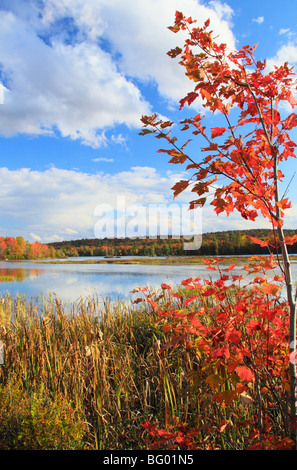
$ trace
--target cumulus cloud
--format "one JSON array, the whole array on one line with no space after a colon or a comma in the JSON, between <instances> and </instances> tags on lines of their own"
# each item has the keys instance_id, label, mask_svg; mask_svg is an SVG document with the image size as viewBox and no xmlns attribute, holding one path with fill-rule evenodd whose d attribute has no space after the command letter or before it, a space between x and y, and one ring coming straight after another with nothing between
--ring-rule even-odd
<instances>
[{"instance_id":1,"label":"cumulus cloud","mask_svg":"<svg viewBox=\"0 0 297 470\"><path fill-rule=\"evenodd\" d=\"M178 45L182 46L184 37L175 35L167 28L174 23L174 13L177 9L186 15L197 19L200 25L210 17L212 29L219 35L219 41L227 43L230 47L234 47L235 41L230 25L230 20L232 13L231 8L217 1L210 2L210 6L205 6L194 0L173 0L169 2L165 0L160 1L152 0L145 2L140 2L136 0L128 0L124 3L120 0L114 0L105 4L102 10L102 16L110 27L106 30L105 35L115 50L122 54L119 62L120 70L126 75L135 77L140 80L155 82L160 94L171 102L177 102L189 91L189 83L184 74L184 70L174 61L167 56L167 51Z\"/></svg>"},{"instance_id":2,"label":"cumulus cloud","mask_svg":"<svg viewBox=\"0 0 297 470\"><path fill-rule=\"evenodd\" d=\"M272 69L274 65L279 66L283 65L286 61L287 62L292 66L297 64L297 45L294 41L290 41L287 43L282 45L278 50L275 56L267 60L267 66Z\"/></svg>"},{"instance_id":3,"label":"cumulus cloud","mask_svg":"<svg viewBox=\"0 0 297 470\"><path fill-rule=\"evenodd\" d=\"M283 30L285 35L285 31L289 31L289 34L287 36L287 42L284 43L279 47L274 56L267 59L266 64L268 70L274 70L275 66L279 67L283 65L287 62L289 65L289 67L293 67L293 72L296 73L297 65L297 43L295 37L297 35L289 30ZM281 103L281 108L288 113L292 113L292 106L288 103ZM295 97L297 96L296 85L294 82L294 78L293 76L292 92Z\"/></svg>"},{"instance_id":4,"label":"cumulus cloud","mask_svg":"<svg viewBox=\"0 0 297 470\"><path fill-rule=\"evenodd\" d=\"M78 139L85 145L99 147L107 144L106 130L122 124L132 127L140 127L140 116L152 112L152 106L140 91L140 82L154 82L160 95L170 101L178 101L188 89L188 83L180 67L165 54L168 50L176 45L177 38L167 28L174 20L174 11L179 9L203 22L210 16L213 29L218 32L222 41L234 46L234 38L229 25L233 10L225 4L215 1L206 6L194 0L164 0L140 2L135 0L49 0L42 2L35 0L2 0L0 10L0 79L5 87L4 103L1 107L0 134L7 137L22 133L34 135L59 133L64 137ZM125 140L121 135L113 138L120 144Z\"/></svg>"},{"instance_id":5,"label":"cumulus cloud","mask_svg":"<svg viewBox=\"0 0 297 470\"><path fill-rule=\"evenodd\" d=\"M171 188L176 177L173 173L162 175L155 169L150 167L134 167L130 170L117 173L113 175L104 173L92 174L84 173L52 167L44 171L35 171L25 168L18 170L10 170L6 168L0 168L0 178L2 182L0 189L1 200L5 200L5 204L0 209L1 234L6 234L5 225L10 227L8 235L16 236L22 233L26 234L35 240L50 241L57 239L66 239L73 235L77 238L94 237L94 227L98 218L95 214L98 209L108 206L113 210L120 210L124 202L126 209L135 205L147 206L151 204L169 204L173 202Z\"/></svg>"},{"instance_id":6,"label":"cumulus cloud","mask_svg":"<svg viewBox=\"0 0 297 470\"><path fill-rule=\"evenodd\" d=\"M62 136L81 140L84 144L96 147L106 144L106 140L103 129L123 122L130 126L134 126L138 124L140 114L149 111L150 107L141 96L137 87L118 72L109 54L89 42L70 45L59 42L50 47L37 35L36 31L10 12L0 12L0 51L3 70L4 84L9 90L5 92L0 125L1 134L8 137L17 133L36 134L51 134L56 127Z\"/></svg>"},{"instance_id":7,"label":"cumulus cloud","mask_svg":"<svg viewBox=\"0 0 297 470\"><path fill-rule=\"evenodd\" d=\"M37 171L24 168L19 170L10 170L6 168L0 168L0 198L5 202L0 209L0 231L3 236L17 236L21 234L31 241L51 242L72 239L112 236L123 236L123 226L126 231L126 236L138 236L162 234L183 235L193 235L196 231L204 233L223 230L256 228L269 226L268 222L259 217L254 223L243 220L236 211L228 217L223 214L216 215L212 207L208 204L201 210L188 211L188 202L193 199L193 194L185 193L173 200L171 188L175 182L185 175L169 172L162 174L152 167L134 167L127 171L122 171L113 175L105 173L91 174L52 167L44 171ZM296 209L289 209L286 226L295 228Z\"/></svg>"}]
</instances>

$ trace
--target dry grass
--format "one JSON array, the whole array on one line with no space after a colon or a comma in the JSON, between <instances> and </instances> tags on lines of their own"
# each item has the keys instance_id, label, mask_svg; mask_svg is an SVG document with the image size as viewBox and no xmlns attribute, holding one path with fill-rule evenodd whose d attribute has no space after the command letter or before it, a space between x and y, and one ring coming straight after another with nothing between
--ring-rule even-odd
<instances>
[{"instance_id":1,"label":"dry grass","mask_svg":"<svg viewBox=\"0 0 297 470\"><path fill-rule=\"evenodd\" d=\"M155 326L155 319L151 311L130 304L105 302L104 306L94 297L73 306L69 313L57 298L44 304L41 308L19 297L13 299L7 295L0 304L0 340L5 344L5 363L0 368L0 383L5 387L15 380L27 394L34 393L42 388L52 401L58 400L62 397L82 416L87 424L84 440L86 448L97 449L120 449L145 448L145 439L146 435L141 426L147 418L166 422L170 413L187 420L191 411L191 401L189 397L187 375L193 368L193 360L188 352L174 356L159 355L159 349L166 339L163 332Z\"/></svg>"}]
</instances>

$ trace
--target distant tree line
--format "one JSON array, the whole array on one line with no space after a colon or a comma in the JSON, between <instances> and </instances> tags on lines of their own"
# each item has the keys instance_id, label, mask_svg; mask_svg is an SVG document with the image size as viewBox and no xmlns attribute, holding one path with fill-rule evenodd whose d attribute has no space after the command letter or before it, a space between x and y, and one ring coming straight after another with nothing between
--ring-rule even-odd
<instances>
[{"instance_id":1,"label":"distant tree line","mask_svg":"<svg viewBox=\"0 0 297 470\"><path fill-rule=\"evenodd\" d=\"M50 243L49 246L60 252L64 256L69 256L73 257L82 256L190 256L197 255L201 256L232 255L242 255L265 254L269 253L267 247L262 247L252 241L249 236L255 237L267 241L271 242L270 250L275 253L272 230L267 229L254 229L246 231L228 231L214 232L203 234L201 247L196 251L184 250L184 241L183 237L177 238L172 237L164 238L160 237L154 238L116 239L117 238L91 239L85 239L57 242ZM297 253L297 243L287 247L291 253ZM296 234L297 230L285 230L286 236L292 236Z\"/></svg>"},{"instance_id":2,"label":"distant tree line","mask_svg":"<svg viewBox=\"0 0 297 470\"><path fill-rule=\"evenodd\" d=\"M38 241L31 243L25 240L22 236L16 237L0 237L0 260L12 259L16 260L37 259L64 257L63 251L56 249L52 246L38 242Z\"/></svg>"},{"instance_id":3,"label":"distant tree line","mask_svg":"<svg viewBox=\"0 0 297 470\"><path fill-rule=\"evenodd\" d=\"M274 254L277 250L273 249L273 238L271 230L265 229L255 229L246 231L228 231L214 232L203 234L201 247L196 251L184 251L184 240L188 243L189 239L167 237L124 239L109 238L99 239L84 239L56 242L45 244L37 241L32 243L25 240L22 236L15 237L0 237L0 259L14 259L18 260L94 256L105 256L109 257L118 256L191 256L195 255L204 256L244 255L263 254L268 254L268 247L262 247L252 241L250 236L271 242L270 249ZM287 246L290 254L297 253L297 243ZM297 230L285 230L286 237L296 235Z\"/></svg>"}]
</instances>

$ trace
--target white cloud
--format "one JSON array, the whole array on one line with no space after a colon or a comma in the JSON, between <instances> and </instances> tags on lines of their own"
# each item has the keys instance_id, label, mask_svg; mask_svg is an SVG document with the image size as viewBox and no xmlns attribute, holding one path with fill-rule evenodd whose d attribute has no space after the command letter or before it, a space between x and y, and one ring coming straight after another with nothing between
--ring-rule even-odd
<instances>
[{"instance_id":1,"label":"white cloud","mask_svg":"<svg viewBox=\"0 0 297 470\"><path fill-rule=\"evenodd\" d=\"M51 134L56 127L62 136L80 140L87 145L98 147L107 143L103 129L121 123L131 126L139 126L139 116L150 111L150 107L141 96L138 88L118 71L110 55L94 44L87 41L71 45L55 42L51 48L39 38L35 29L9 12L0 12L0 50L1 62L4 73L4 84L11 90L5 93L4 103L1 108L3 118L0 124L0 133L8 137L17 133L38 134Z\"/></svg>"},{"instance_id":2,"label":"white cloud","mask_svg":"<svg viewBox=\"0 0 297 470\"><path fill-rule=\"evenodd\" d=\"M126 143L127 139L121 134L117 134L119 135L112 135L111 137L111 141L116 144L119 144L124 146Z\"/></svg>"},{"instance_id":3,"label":"white cloud","mask_svg":"<svg viewBox=\"0 0 297 470\"><path fill-rule=\"evenodd\" d=\"M267 66L271 68L273 67L273 65L279 66L284 64L285 62L289 62L290 65L293 65L297 63L297 44L291 41L286 44L282 45L277 52L275 56L267 60Z\"/></svg>"},{"instance_id":4,"label":"white cloud","mask_svg":"<svg viewBox=\"0 0 297 470\"><path fill-rule=\"evenodd\" d=\"M0 168L0 178L2 182L0 189L1 200L5 200L5 204L0 209L0 232L4 234L15 236L21 233L39 241L48 241L56 239L67 239L70 235L77 234L76 238L89 237L94 237L94 226L98 219L94 215L96 207L106 203L116 209L120 201L124 200L126 207L136 204L146 205L155 203L162 204L173 203L171 188L175 176L171 174L163 176L155 169L150 167L134 167L127 171L120 172L114 175L101 173L95 174L82 173L71 170L64 170L53 167L45 171L35 171L25 168L18 170L10 170L6 168ZM4 229L9 226L9 230Z\"/></svg>"},{"instance_id":5,"label":"white cloud","mask_svg":"<svg viewBox=\"0 0 297 470\"><path fill-rule=\"evenodd\" d=\"M293 67L293 72L296 73L297 59L297 42L289 38L294 36L290 34L288 37L288 43L281 45L281 46L273 57L267 59L266 63L268 71L274 70L275 66L279 67L283 65L288 61L289 67ZM283 110L289 113L293 112L290 104L286 102L282 102L280 105ZM294 75L292 78L293 81L292 86L292 92L295 97L297 97L296 84L294 86Z\"/></svg>"},{"instance_id":6,"label":"white cloud","mask_svg":"<svg viewBox=\"0 0 297 470\"><path fill-rule=\"evenodd\" d=\"M40 241L42 240L41 237L31 232L30 235L31 238L36 241Z\"/></svg>"},{"instance_id":7,"label":"white cloud","mask_svg":"<svg viewBox=\"0 0 297 470\"><path fill-rule=\"evenodd\" d=\"M96 226L108 208L111 219L121 226L123 214L129 215L127 227L131 234L137 221L140 236L144 235L146 226L150 236L166 224L168 219L168 230L171 230L171 211L173 211L172 230L173 235L185 234L187 228L192 231L191 221L199 219L197 225L200 231L199 212L188 210L188 202L193 199L193 194L182 194L174 201L171 186L184 175L168 171L164 176L152 167L134 167L127 171L123 171L113 175L106 173L91 174L61 169L53 167L45 171L34 171L29 169L11 170L0 168L0 198L5 201L0 210L0 233L4 236L17 236L21 234L28 240L47 242L78 238L93 238L99 235ZM202 210L202 233L225 230L269 227L269 223L260 217L253 223L242 219L239 213L235 211L228 218L225 214L216 215L212 207L208 203ZM286 228L295 228L296 210L291 208L286 219ZM101 236L116 235L116 230ZM181 213L175 206L181 207ZM178 227L181 221L183 228Z\"/></svg>"},{"instance_id":8,"label":"white cloud","mask_svg":"<svg viewBox=\"0 0 297 470\"><path fill-rule=\"evenodd\" d=\"M258 24L262 24L264 22L264 18L263 16L259 16L259 17L253 19L252 21L258 23Z\"/></svg>"},{"instance_id":9,"label":"white cloud","mask_svg":"<svg viewBox=\"0 0 297 470\"><path fill-rule=\"evenodd\" d=\"M282 28L279 30L279 34L281 35L288 34L290 32L290 28Z\"/></svg>"},{"instance_id":10,"label":"white cloud","mask_svg":"<svg viewBox=\"0 0 297 470\"><path fill-rule=\"evenodd\" d=\"M178 60L173 60L167 56L167 51L176 46L183 44L184 36L174 34L167 28L174 23L174 14L177 9L186 15L198 20L198 24L202 25L206 19L211 18L211 27L219 36L219 41L228 43L230 47L234 47L235 41L229 22L232 10L219 2L211 2L211 8L201 4L195 0L183 0L159 1L153 0L142 2L135 0L128 0L124 3L120 0L114 0L103 7L102 16L110 26L105 33L108 39L116 50L121 54L120 69L124 74L146 81L150 80L156 83L159 93L170 101L178 102L189 90L189 80L185 79L184 70L178 64Z\"/></svg>"},{"instance_id":11,"label":"white cloud","mask_svg":"<svg viewBox=\"0 0 297 470\"><path fill-rule=\"evenodd\" d=\"M114 160L113 158L100 157L92 159L92 161L97 162L102 162L100 161L107 162L113 162Z\"/></svg>"},{"instance_id":12,"label":"white cloud","mask_svg":"<svg viewBox=\"0 0 297 470\"><path fill-rule=\"evenodd\" d=\"M107 144L107 138L104 131L122 123L130 127L140 127L141 114L149 114L152 110L151 104L142 96L136 80L155 82L160 94L168 100L177 102L188 91L189 83L178 63L167 56L167 51L176 45L177 37L166 28L174 22L174 11L178 9L202 22L210 16L213 29L220 34L220 39L234 47L234 38L229 25L233 10L225 4L213 0L207 7L194 0L149 0L142 2L135 0L49 0L42 2L31 0L2 0L0 12L0 38L1 78L8 91L1 109L0 134L8 137L19 133L32 134L51 134L57 131L64 137L78 139L88 146L97 147ZM123 136L113 137L116 142L122 144L124 140Z\"/></svg>"}]
</instances>

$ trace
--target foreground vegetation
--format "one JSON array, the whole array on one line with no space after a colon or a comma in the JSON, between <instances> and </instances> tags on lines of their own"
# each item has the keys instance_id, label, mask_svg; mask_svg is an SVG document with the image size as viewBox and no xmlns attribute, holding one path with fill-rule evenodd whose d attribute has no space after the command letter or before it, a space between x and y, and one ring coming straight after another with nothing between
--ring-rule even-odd
<instances>
[{"instance_id":1,"label":"foreground vegetation","mask_svg":"<svg viewBox=\"0 0 297 470\"><path fill-rule=\"evenodd\" d=\"M95 297L72 307L73 311L67 313L58 298L44 305L42 309L20 297L15 298L5 297L0 305L0 338L5 345L5 362L0 368L0 449L119 449L146 448L145 432L141 425L149 418L164 417L167 389L165 370L172 367L171 378L177 385L185 372L179 358L170 366L158 353L164 334L154 325L155 315L146 310L119 303L112 305L106 301L104 308Z\"/></svg>"},{"instance_id":2,"label":"foreground vegetation","mask_svg":"<svg viewBox=\"0 0 297 470\"><path fill-rule=\"evenodd\" d=\"M110 302L100 303L96 297L74 304L68 312L59 299L55 298L40 307L21 298L4 297L0 305L0 340L5 344L5 361L0 367L0 449L103 449L107 450L130 449L201 449L292 448L292 442L289 437L290 423L288 406L289 388L288 363L288 314L286 304L282 302L275 284L268 284L258 276L258 285L240 288L240 276L227 276L232 267L222 269L219 281L213 282L188 279L177 290L163 283L159 292L151 292L146 288L135 289L136 299L131 303ZM271 267L265 256L263 270ZM208 268L215 269L215 261L209 262Z\"/></svg>"},{"instance_id":3,"label":"foreground vegetation","mask_svg":"<svg viewBox=\"0 0 297 470\"><path fill-rule=\"evenodd\" d=\"M209 197L216 213L238 211L245 220L255 220L260 213L272 226L272 237L254 239L260 251L265 248L271 254L262 258L254 255L243 269L255 277L243 287L244 276L232 275L233 266L221 268L216 258L206 261L207 268L220 274L217 280L184 279L178 292L165 283L156 294L143 287L134 290L141 295L131 306L106 304L104 312L99 309L95 298L67 313L57 299L41 310L18 299L4 298L1 305L0 336L5 345L6 356L1 371L0 440L2 448L69 449L216 449L297 449L296 301L288 252L296 249L297 235L283 229L285 211L292 206L286 195L290 182L281 198L278 187L284 176L279 169L280 163L296 156L289 131L297 126L296 113L281 117L279 103L284 102L294 107L297 103L292 91L296 84L292 77L293 69L286 63L267 73L266 62L254 59L255 48L248 45L230 53L225 44L215 43L208 19L201 28L195 26L196 21L177 11L171 32L187 31L188 35L183 48L177 47L167 53L172 58L178 57L189 79L195 81L195 89L180 100L180 109L201 97L204 107L213 112L218 111L225 120L226 127L212 127L209 133L202 124L204 117L199 114L180 122L181 130L203 138L205 157L197 161L183 152L192 137L180 145L171 133L174 122L158 120L157 114L142 117L143 128L141 135L153 134L171 145L170 149L158 149L170 156L170 164L187 164L186 171L196 172L187 179L177 182L173 188L175 198L194 182L192 190L199 198L190 202L190 209L204 205ZM132 254L124 243L118 254L157 255L178 254L169 242L162 245L166 253L157 253L158 244L138 247ZM251 254L240 250L242 243L240 237L231 244L237 251L216 251L199 254ZM281 275L267 275L275 266L272 253L276 253ZM117 254L114 247L101 246L106 256ZM78 254L99 255L92 247ZM236 109L235 122L231 118L231 110ZM213 185L223 178L228 182ZM281 297L285 287L286 301Z\"/></svg>"}]
</instances>

